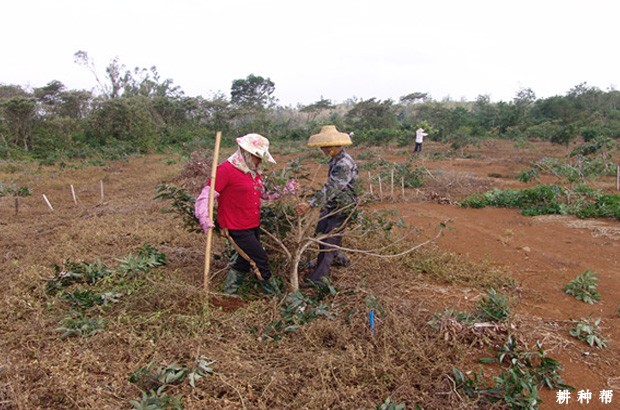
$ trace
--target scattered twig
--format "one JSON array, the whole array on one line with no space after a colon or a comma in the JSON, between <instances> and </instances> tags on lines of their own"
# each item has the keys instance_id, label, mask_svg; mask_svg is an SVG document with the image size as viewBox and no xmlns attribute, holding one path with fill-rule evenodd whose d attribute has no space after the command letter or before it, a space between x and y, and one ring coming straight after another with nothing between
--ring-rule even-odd
<instances>
[{"instance_id":1,"label":"scattered twig","mask_svg":"<svg viewBox=\"0 0 620 410\"><path fill-rule=\"evenodd\" d=\"M219 377L222 382L233 389L238 395L241 402L241 405L243 409L246 409L247 408L243 399L243 397L240 391L234 386L225 380L221 374L218 374Z\"/></svg>"},{"instance_id":2,"label":"scattered twig","mask_svg":"<svg viewBox=\"0 0 620 410\"><path fill-rule=\"evenodd\" d=\"M436 177L424 166L420 167L426 172L431 179L436 180Z\"/></svg>"}]
</instances>

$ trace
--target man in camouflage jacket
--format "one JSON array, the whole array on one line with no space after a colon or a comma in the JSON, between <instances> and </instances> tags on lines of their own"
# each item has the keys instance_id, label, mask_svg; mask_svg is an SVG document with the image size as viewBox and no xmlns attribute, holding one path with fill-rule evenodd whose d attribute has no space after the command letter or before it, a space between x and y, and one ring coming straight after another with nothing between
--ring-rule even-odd
<instances>
[{"instance_id":1,"label":"man in camouflage jacket","mask_svg":"<svg viewBox=\"0 0 620 410\"><path fill-rule=\"evenodd\" d=\"M320 245L320 250L314 270L306 279L316 282L320 282L321 278L328 274L333 262L345 266L349 264L348 258L341 252L335 249L329 250L330 245L340 246L342 239L343 224L359 199L356 192L359 179L357 165L350 155L344 150L344 145L351 145L349 134L339 133L327 126L322 128L321 133L311 137L309 146L319 146L325 155L330 155L328 178L322 189L310 198L307 203L298 204L297 213L304 213L311 207L320 207L320 217L316 230L317 235L328 234L334 231L333 235L323 239Z\"/></svg>"}]
</instances>

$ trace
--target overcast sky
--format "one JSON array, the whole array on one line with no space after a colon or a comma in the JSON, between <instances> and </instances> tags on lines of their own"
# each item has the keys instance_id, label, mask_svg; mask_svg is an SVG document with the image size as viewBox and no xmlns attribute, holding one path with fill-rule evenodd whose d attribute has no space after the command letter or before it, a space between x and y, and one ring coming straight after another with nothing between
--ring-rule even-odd
<instances>
[{"instance_id":1,"label":"overcast sky","mask_svg":"<svg viewBox=\"0 0 620 410\"><path fill-rule=\"evenodd\" d=\"M511 101L520 89L531 88L539 98L565 94L580 82L604 90L620 88L620 55L618 51L620 4L619 0L401 0L46 0L6 0L1 3L0 39L1 43L0 83L39 88L57 79L71 89L93 89L96 85L93 75L74 61L73 55L79 50L86 51L104 78L105 68L115 56L128 68L156 66L163 79L170 78L188 95L208 98L218 91L229 96L232 81L253 74L270 78L275 84L275 96L282 105L308 104L325 98L337 103L354 97L398 100L402 96L416 91L429 93L433 99L473 100L480 95L489 95L492 101Z\"/></svg>"}]
</instances>

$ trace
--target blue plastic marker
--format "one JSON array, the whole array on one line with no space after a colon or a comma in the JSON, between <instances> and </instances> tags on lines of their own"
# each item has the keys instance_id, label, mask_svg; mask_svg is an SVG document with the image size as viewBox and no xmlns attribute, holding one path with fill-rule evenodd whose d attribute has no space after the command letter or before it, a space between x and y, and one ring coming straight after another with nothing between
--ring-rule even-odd
<instances>
[{"instance_id":1,"label":"blue plastic marker","mask_svg":"<svg viewBox=\"0 0 620 410\"><path fill-rule=\"evenodd\" d=\"M374 309L371 309L369 313L369 326L372 333L375 334L375 313Z\"/></svg>"}]
</instances>

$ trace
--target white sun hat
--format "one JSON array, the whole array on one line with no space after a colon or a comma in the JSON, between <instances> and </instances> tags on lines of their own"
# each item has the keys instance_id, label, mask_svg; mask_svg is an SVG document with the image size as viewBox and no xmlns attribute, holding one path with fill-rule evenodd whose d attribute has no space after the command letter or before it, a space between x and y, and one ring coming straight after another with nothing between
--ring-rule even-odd
<instances>
[{"instance_id":1,"label":"white sun hat","mask_svg":"<svg viewBox=\"0 0 620 410\"><path fill-rule=\"evenodd\" d=\"M275 164L276 162L269 152L269 140L261 135L255 133L251 133L237 138L236 141L239 146L240 147L251 154L256 156L262 159Z\"/></svg>"}]
</instances>

